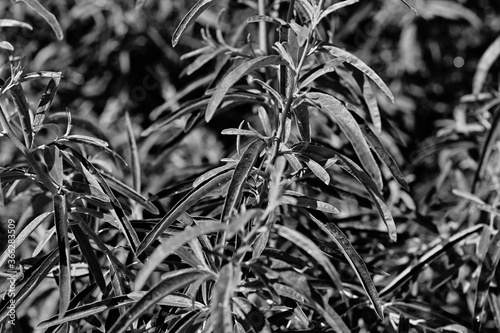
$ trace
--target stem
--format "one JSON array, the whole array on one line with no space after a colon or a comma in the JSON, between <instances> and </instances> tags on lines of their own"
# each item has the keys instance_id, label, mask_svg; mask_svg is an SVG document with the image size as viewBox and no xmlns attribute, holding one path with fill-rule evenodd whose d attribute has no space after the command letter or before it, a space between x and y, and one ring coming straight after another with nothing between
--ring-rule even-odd
<instances>
[{"instance_id":1,"label":"stem","mask_svg":"<svg viewBox=\"0 0 500 333\"><path fill-rule=\"evenodd\" d=\"M25 157L28 163L34 170L38 178L49 191L53 194L58 193L58 190L52 182L47 178L46 174L42 169L30 150L19 140L13 131L9 124L4 112L0 106L0 124L5 132L10 141L14 144L14 146L20 150Z\"/></svg>"},{"instance_id":2,"label":"stem","mask_svg":"<svg viewBox=\"0 0 500 333\"><path fill-rule=\"evenodd\" d=\"M260 21L259 24L259 46L264 55L268 54L268 50L267 31L266 22L264 21ZM266 15L266 0L258 0L258 14L263 16Z\"/></svg>"}]
</instances>

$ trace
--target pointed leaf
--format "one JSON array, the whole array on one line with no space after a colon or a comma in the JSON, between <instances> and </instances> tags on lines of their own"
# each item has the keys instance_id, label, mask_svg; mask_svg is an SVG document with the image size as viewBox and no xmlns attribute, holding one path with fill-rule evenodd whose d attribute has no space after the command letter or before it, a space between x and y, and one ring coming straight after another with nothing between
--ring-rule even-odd
<instances>
[{"instance_id":1,"label":"pointed leaf","mask_svg":"<svg viewBox=\"0 0 500 333\"><path fill-rule=\"evenodd\" d=\"M233 163L228 163L228 164L218 167L217 167L206 172L200 176L194 181L192 186L194 187L198 187L199 186L203 183L224 172L235 168L235 164Z\"/></svg>"},{"instance_id":2,"label":"pointed leaf","mask_svg":"<svg viewBox=\"0 0 500 333\"><path fill-rule=\"evenodd\" d=\"M0 26L1 28L6 27L16 27L25 28L29 30L33 30L32 26L30 24L23 22L11 19L0 19Z\"/></svg>"},{"instance_id":3,"label":"pointed leaf","mask_svg":"<svg viewBox=\"0 0 500 333\"><path fill-rule=\"evenodd\" d=\"M63 32L55 16L46 9L40 4L38 0L13 0L16 2L24 2L30 7L48 23L51 27L60 41L64 38Z\"/></svg>"},{"instance_id":4,"label":"pointed leaf","mask_svg":"<svg viewBox=\"0 0 500 333\"><path fill-rule=\"evenodd\" d=\"M139 291L145 284L151 274L163 260L173 253L179 248L190 241L192 239L208 234L228 229L228 225L215 222L209 222L193 227L188 227L183 231L177 234L173 237L163 241L153 252L138 273L135 282L135 291Z\"/></svg>"},{"instance_id":5,"label":"pointed leaf","mask_svg":"<svg viewBox=\"0 0 500 333\"><path fill-rule=\"evenodd\" d=\"M310 93L306 95L310 99L332 118L333 121L336 122L347 137L353 146L355 151L361 162L377 185L377 189L381 190L383 186L380 170L371 152L358 124L352 115L341 102L332 96L321 93Z\"/></svg>"},{"instance_id":6,"label":"pointed leaf","mask_svg":"<svg viewBox=\"0 0 500 333\"><path fill-rule=\"evenodd\" d=\"M191 25L192 25L198 16L204 11L208 8L214 5L221 0L199 0L188 12L183 18L176 29L172 37L172 43L173 47L175 47L184 31Z\"/></svg>"},{"instance_id":7,"label":"pointed leaf","mask_svg":"<svg viewBox=\"0 0 500 333\"><path fill-rule=\"evenodd\" d=\"M141 192L141 166L139 157L139 153L137 145L133 126L128 111L125 111L125 120L129 145L131 163L132 167L133 187L137 192Z\"/></svg>"},{"instance_id":8,"label":"pointed leaf","mask_svg":"<svg viewBox=\"0 0 500 333\"><path fill-rule=\"evenodd\" d=\"M330 277L338 290L341 292L343 289L342 282L340 278L339 274L333 265L330 260L324 253L313 241L303 234L286 226L275 225L274 227L277 229L277 233L282 237L288 240L300 248L304 251L324 268L326 272Z\"/></svg>"},{"instance_id":9,"label":"pointed leaf","mask_svg":"<svg viewBox=\"0 0 500 333\"><path fill-rule=\"evenodd\" d=\"M380 318L383 319L384 315L380 298L376 288L372 280L368 269L364 261L358 253L345 235L335 223L329 222L323 217L320 221L321 216L319 214L309 211L309 216L323 231L329 235L331 240L335 242L340 250L348 261L362 285L373 306L375 311Z\"/></svg>"},{"instance_id":10,"label":"pointed leaf","mask_svg":"<svg viewBox=\"0 0 500 333\"><path fill-rule=\"evenodd\" d=\"M156 303L169 294L197 280L203 280L208 277L208 273L193 269L180 269L165 274L161 282L150 290L125 313L116 321L109 331L109 333L122 333L129 329L133 322L143 313L156 304Z\"/></svg>"},{"instance_id":11,"label":"pointed leaf","mask_svg":"<svg viewBox=\"0 0 500 333\"><path fill-rule=\"evenodd\" d=\"M302 141L310 142L311 140L310 117L308 106L306 103L301 103L294 108L293 109L293 113L294 113L298 129L302 139Z\"/></svg>"},{"instance_id":12,"label":"pointed leaf","mask_svg":"<svg viewBox=\"0 0 500 333\"><path fill-rule=\"evenodd\" d=\"M227 74L218 85L209 102L206 109L205 118L208 123L211 120L217 109L223 100L226 94L232 86L244 76L249 73L257 69L274 65L279 65L284 63L280 56L273 55L271 56L264 56L255 58L245 62Z\"/></svg>"},{"instance_id":13,"label":"pointed leaf","mask_svg":"<svg viewBox=\"0 0 500 333\"><path fill-rule=\"evenodd\" d=\"M17 84L11 87L10 92L13 98L16 109L19 116L24 139L26 147L31 147L33 136L31 120L30 111L27 99L23 88L21 84Z\"/></svg>"},{"instance_id":14,"label":"pointed leaf","mask_svg":"<svg viewBox=\"0 0 500 333\"><path fill-rule=\"evenodd\" d=\"M373 91L368 77L364 74L363 96L368 107L372 121L376 130L379 136L382 132L382 124L379 110L376 97Z\"/></svg>"},{"instance_id":15,"label":"pointed leaf","mask_svg":"<svg viewBox=\"0 0 500 333\"><path fill-rule=\"evenodd\" d=\"M48 111L56 94L60 80L60 77L55 79L51 79L47 85L43 94L40 99L34 119L33 124L34 129L36 132L41 125L42 125Z\"/></svg>"},{"instance_id":16,"label":"pointed leaf","mask_svg":"<svg viewBox=\"0 0 500 333\"><path fill-rule=\"evenodd\" d=\"M286 203L299 207L308 208L329 213L336 214L340 213L338 209L332 205L312 198L307 197L304 195L296 192L286 191L283 193L283 197ZM293 198L293 203L288 202L287 198Z\"/></svg>"},{"instance_id":17,"label":"pointed leaf","mask_svg":"<svg viewBox=\"0 0 500 333\"><path fill-rule=\"evenodd\" d=\"M322 12L319 20L321 20L323 19L330 14L340 9L358 2L358 0L346 0L338 3L336 3L330 6Z\"/></svg>"},{"instance_id":18,"label":"pointed leaf","mask_svg":"<svg viewBox=\"0 0 500 333\"><path fill-rule=\"evenodd\" d=\"M335 57L344 61L355 67L369 77L373 82L379 86L379 87L385 94L394 104L395 101L394 96L390 90L380 77L366 64L358 58L348 52L333 46L329 45L324 45L323 48Z\"/></svg>"},{"instance_id":19,"label":"pointed leaf","mask_svg":"<svg viewBox=\"0 0 500 333\"><path fill-rule=\"evenodd\" d=\"M210 316L211 323L214 327L214 333L233 333L233 321L231 307L231 299L234 293L235 281L233 263L229 262L220 269L219 276L214 287L213 296L211 303L211 318Z\"/></svg>"},{"instance_id":20,"label":"pointed leaf","mask_svg":"<svg viewBox=\"0 0 500 333\"><path fill-rule=\"evenodd\" d=\"M60 318L57 316L52 317L39 323L36 327L36 329L45 329L53 326L86 318L96 314L102 313L102 312L132 304L135 302L128 296L117 296L115 297L107 298L103 300L87 304L68 310L63 318Z\"/></svg>"},{"instance_id":21,"label":"pointed leaf","mask_svg":"<svg viewBox=\"0 0 500 333\"><path fill-rule=\"evenodd\" d=\"M13 52L14 50L14 49L13 45L6 41L0 41L0 49L3 49L7 51Z\"/></svg>"},{"instance_id":22,"label":"pointed leaf","mask_svg":"<svg viewBox=\"0 0 500 333\"><path fill-rule=\"evenodd\" d=\"M473 78L473 94L478 95L481 91L489 71L494 63L500 55L500 35L488 48L482 56L478 63L476 71Z\"/></svg>"},{"instance_id":23,"label":"pointed leaf","mask_svg":"<svg viewBox=\"0 0 500 333\"><path fill-rule=\"evenodd\" d=\"M55 228L58 242L59 256L59 288L60 292L59 303L59 318L62 318L68 308L69 303L71 299L71 279L70 270L71 264L70 259L68 235L68 224L67 215L66 196L57 194L53 196L54 220Z\"/></svg>"},{"instance_id":24,"label":"pointed leaf","mask_svg":"<svg viewBox=\"0 0 500 333\"><path fill-rule=\"evenodd\" d=\"M488 296L488 292L500 259L500 232L497 232L490 243L485 257L482 263L478 280L475 299L473 327L474 331L480 332L484 314L484 309Z\"/></svg>"},{"instance_id":25,"label":"pointed leaf","mask_svg":"<svg viewBox=\"0 0 500 333\"><path fill-rule=\"evenodd\" d=\"M256 161L258 156L266 144L260 140L256 140L249 145L241 157L236 167L230 182L227 196L224 203L222 216L220 221L224 222L228 219L233 209L240 200L244 185Z\"/></svg>"},{"instance_id":26,"label":"pointed leaf","mask_svg":"<svg viewBox=\"0 0 500 333\"><path fill-rule=\"evenodd\" d=\"M230 181L232 174L231 170L213 178L207 182L196 188L191 191L174 206L155 226L146 236L140 245L137 251L138 255L141 253L147 248L156 240L160 237L163 232L178 218L188 210L192 206L212 191L223 186Z\"/></svg>"}]
</instances>

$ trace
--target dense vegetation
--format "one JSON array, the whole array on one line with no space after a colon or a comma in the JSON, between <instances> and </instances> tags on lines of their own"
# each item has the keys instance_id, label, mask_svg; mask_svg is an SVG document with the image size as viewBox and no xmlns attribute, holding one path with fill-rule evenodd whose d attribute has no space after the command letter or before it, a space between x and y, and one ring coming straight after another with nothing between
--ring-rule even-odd
<instances>
[{"instance_id":1,"label":"dense vegetation","mask_svg":"<svg viewBox=\"0 0 500 333\"><path fill-rule=\"evenodd\" d=\"M0 2L0 276L0 332L277 332L498 332L500 328L500 275L499 192L500 65L500 7L495 0L387 0L193 1L151 0L131 2L114 0L64 1L13 0Z\"/></svg>"}]
</instances>

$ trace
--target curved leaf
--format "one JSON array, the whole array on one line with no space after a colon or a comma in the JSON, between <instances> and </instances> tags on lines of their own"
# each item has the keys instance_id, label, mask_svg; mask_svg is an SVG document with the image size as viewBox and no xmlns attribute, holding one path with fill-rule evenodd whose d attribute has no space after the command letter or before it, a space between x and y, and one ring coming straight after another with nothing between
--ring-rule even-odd
<instances>
[{"instance_id":1,"label":"curved leaf","mask_svg":"<svg viewBox=\"0 0 500 333\"><path fill-rule=\"evenodd\" d=\"M70 257L68 235L68 224L66 202L66 196L57 194L53 196L54 221L57 239L59 254L59 288L60 292L59 303L59 317L62 318L68 307L71 297L71 282L70 265L71 267Z\"/></svg>"},{"instance_id":2,"label":"curved leaf","mask_svg":"<svg viewBox=\"0 0 500 333\"><path fill-rule=\"evenodd\" d=\"M378 316L383 319L384 315L380 298L376 288L372 280L368 269L364 261L358 253L345 235L335 223L329 222L320 220L319 214L308 212L310 218L324 231L325 231L336 244L347 260L354 271L370 300Z\"/></svg>"},{"instance_id":3,"label":"curved leaf","mask_svg":"<svg viewBox=\"0 0 500 333\"><path fill-rule=\"evenodd\" d=\"M139 246L137 252L139 254L143 252L148 247L178 218L201 199L214 190L224 186L230 179L232 175L232 171L229 171L213 178L209 181L196 188L191 191L183 198L164 216L146 236Z\"/></svg>"},{"instance_id":4,"label":"curved leaf","mask_svg":"<svg viewBox=\"0 0 500 333\"><path fill-rule=\"evenodd\" d=\"M18 27L25 28L29 30L33 30L33 28L30 24L23 22L11 19L0 19L0 27Z\"/></svg>"},{"instance_id":5,"label":"curved leaf","mask_svg":"<svg viewBox=\"0 0 500 333\"><path fill-rule=\"evenodd\" d=\"M175 47L184 31L191 25L192 25L198 16L204 11L208 8L214 5L221 0L199 0L188 12L183 18L174 32L172 39L172 45Z\"/></svg>"},{"instance_id":6,"label":"curved leaf","mask_svg":"<svg viewBox=\"0 0 500 333\"><path fill-rule=\"evenodd\" d=\"M312 198L307 197L300 193L289 191L284 191L283 196L285 203L295 206L312 209L328 213L335 214L339 213L338 209L332 205ZM288 198L293 198L293 202L289 202Z\"/></svg>"},{"instance_id":7,"label":"curved leaf","mask_svg":"<svg viewBox=\"0 0 500 333\"><path fill-rule=\"evenodd\" d=\"M216 110L223 100L224 97L231 87L245 75L257 69L268 66L284 64L285 63L280 56L273 55L271 56L263 56L252 59L243 63L227 74L218 85L207 106L205 115L205 119L208 123L212 118Z\"/></svg>"},{"instance_id":8,"label":"curved leaf","mask_svg":"<svg viewBox=\"0 0 500 333\"><path fill-rule=\"evenodd\" d=\"M311 100L331 117L334 122L338 124L341 129L345 134L353 146L355 151L361 162L375 182L379 190L382 189L382 177L378 166L371 152L358 124L352 115L342 103L334 97L323 93L308 93L307 96Z\"/></svg>"},{"instance_id":9,"label":"curved leaf","mask_svg":"<svg viewBox=\"0 0 500 333\"><path fill-rule=\"evenodd\" d=\"M222 216L220 221L224 222L228 219L233 209L240 199L243 188L252 168L256 161L258 156L264 147L264 142L260 140L256 140L250 144L242 155L233 173L226 198L224 203Z\"/></svg>"},{"instance_id":10,"label":"curved leaf","mask_svg":"<svg viewBox=\"0 0 500 333\"><path fill-rule=\"evenodd\" d=\"M488 48L482 56L478 63L473 79L473 87L472 91L475 96L480 93L482 89L487 76L489 71L493 64L497 59L500 55L500 35Z\"/></svg>"},{"instance_id":11,"label":"curved leaf","mask_svg":"<svg viewBox=\"0 0 500 333\"><path fill-rule=\"evenodd\" d=\"M24 2L30 7L48 23L51 27L60 41L64 39L63 32L55 16L46 9L40 4L38 0L15 0L15 2Z\"/></svg>"},{"instance_id":12,"label":"curved leaf","mask_svg":"<svg viewBox=\"0 0 500 333\"><path fill-rule=\"evenodd\" d=\"M394 96L390 90L380 77L365 63L356 57L352 54L348 52L331 45L323 45L322 47L332 55L339 59L350 64L362 72L372 80L385 94L394 104L395 101Z\"/></svg>"},{"instance_id":13,"label":"curved leaf","mask_svg":"<svg viewBox=\"0 0 500 333\"><path fill-rule=\"evenodd\" d=\"M196 269L182 269L169 272L165 274L161 282L150 290L118 319L108 332L111 333L124 333L138 317L152 306L156 305L163 298L176 290L185 286L197 280L204 280L209 275L205 272L203 272Z\"/></svg>"}]
</instances>

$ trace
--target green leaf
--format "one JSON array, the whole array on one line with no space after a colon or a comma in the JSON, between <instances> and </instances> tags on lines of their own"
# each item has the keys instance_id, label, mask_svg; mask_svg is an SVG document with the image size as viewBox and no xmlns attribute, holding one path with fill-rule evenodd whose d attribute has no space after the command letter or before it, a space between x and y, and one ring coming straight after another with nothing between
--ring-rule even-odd
<instances>
[{"instance_id":1,"label":"green leaf","mask_svg":"<svg viewBox=\"0 0 500 333\"><path fill-rule=\"evenodd\" d=\"M178 218L188 210L192 206L211 192L223 186L230 181L232 174L231 170L213 178L209 181L192 190L173 207L155 226L146 236L139 246L137 252L138 255L151 245L155 240L159 238L164 231Z\"/></svg>"},{"instance_id":2,"label":"green leaf","mask_svg":"<svg viewBox=\"0 0 500 333\"><path fill-rule=\"evenodd\" d=\"M191 25L193 24L196 19L203 11L222 0L199 0L188 12L183 18L174 32L172 39L172 45L175 47L184 31Z\"/></svg>"},{"instance_id":3,"label":"green leaf","mask_svg":"<svg viewBox=\"0 0 500 333\"><path fill-rule=\"evenodd\" d=\"M227 74L217 86L207 106L205 115L205 119L208 123L212 118L227 93L231 87L245 75L257 69L268 66L279 65L284 63L280 56L273 55L271 56L262 56L246 61Z\"/></svg>"},{"instance_id":4,"label":"green leaf","mask_svg":"<svg viewBox=\"0 0 500 333\"><path fill-rule=\"evenodd\" d=\"M233 295L235 287L235 283L239 277L233 276L239 273L239 270L235 270L231 261L222 267L219 273L219 276L214 286L213 297L210 304L210 313L211 311L210 321L214 328L214 333L233 333L233 321L231 307L231 299Z\"/></svg>"},{"instance_id":5,"label":"green leaf","mask_svg":"<svg viewBox=\"0 0 500 333\"><path fill-rule=\"evenodd\" d=\"M500 35L488 48L482 56L478 63L475 74L474 74L472 86L473 86L472 90L473 94L478 95L481 91L489 71L494 63L500 55Z\"/></svg>"},{"instance_id":6,"label":"green leaf","mask_svg":"<svg viewBox=\"0 0 500 333\"><path fill-rule=\"evenodd\" d=\"M113 297L87 304L68 310L64 316L65 317L60 318L57 316L52 317L39 323L36 327L36 329L45 329L53 326L75 321L81 319L113 309L121 307L135 303L130 297L127 296L117 296Z\"/></svg>"},{"instance_id":7,"label":"green leaf","mask_svg":"<svg viewBox=\"0 0 500 333\"><path fill-rule=\"evenodd\" d=\"M161 245L156 248L140 270L137 275L135 282L135 291L139 291L145 284L151 274L163 260L173 253L179 248L190 241L192 239L208 234L228 229L228 225L215 222L209 222L193 227L188 227L183 231L168 239L161 243Z\"/></svg>"},{"instance_id":8,"label":"green leaf","mask_svg":"<svg viewBox=\"0 0 500 333\"><path fill-rule=\"evenodd\" d=\"M350 64L362 72L371 79L374 83L378 85L379 87L385 94L394 104L395 101L394 96L390 90L380 77L366 64L358 58L348 52L333 46L329 45L324 45L321 47L330 53L330 54L339 59Z\"/></svg>"},{"instance_id":9,"label":"green leaf","mask_svg":"<svg viewBox=\"0 0 500 333\"><path fill-rule=\"evenodd\" d=\"M500 259L500 232L497 232L489 244L488 250L484 259L482 262L476 290L473 323L473 331L481 332L481 328L484 314L484 309L488 296L488 292Z\"/></svg>"},{"instance_id":10,"label":"green leaf","mask_svg":"<svg viewBox=\"0 0 500 333\"><path fill-rule=\"evenodd\" d=\"M275 225L274 227L277 231L278 235L288 240L300 248L308 254L312 258L323 267L332 280L336 287L339 292L342 292L343 288L341 280L339 274L333 265L330 260L324 253L313 241L303 234L286 226Z\"/></svg>"},{"instance_id":11,"label":"green leaf","mask_svg":"<svg viewBox=\"0 0 500 333\"><path fill-rule=\"evenodd\" d=\"M351 243L342 231L335 223L328 222L325 216L321 216L316 213L309 212L309 216L323 231L329 235L331 240L333 240L350 264L369 298L379 318L383 319L384 315L381 301L378 293L373 281L372 280L368 269L364 261L355 249Z\"/></svg>"},{"instance_id":12,"label":"green leaf","mask_svg":"<svg viewBox=\"0 0 500 333\"><path fill-rule=\"evenodd\" d=\"M328 172L317 162L312 159L306 159L306 164L311 171L324 183L327 185L331 184L330 183L330 176Z\"/></svg>"},{"instance_id":13,"label":"green leaf","mask_svg":"<svg viewBox=\"0 0 500 333\"><path fill-rule=\"evenodd\" d=\"M314 155L325 159L336 158L336 163L343 169L351 175L363 185L372 199L388 230L389 236L395 242L397 238L397 233L395 223L389 208L385 202L384 199L378 190L376 185L370 177L354 162L345 156L327 147L316 144L300 142L293 147L293 150L300 154L304 154L305 153Z\"/></svg>"},{"instance_id":14,"label":"green leaf","mask_svg":"<svg viewBox=\"0 0 500 333\"><path fill-rule=\"evenodd\" d=\"M233 209L240 200L244 185L256 161L258 156L266 144L260 140L256 140L250 144L242 155L236 167L230 182L228 192L225 200L221 217L221 221L224 222L229 218Z\"/></svg>"},{"instance_id":15,"label":"green leaf","mask_svg":"<svg viewBox=\"0 0 500 333\"><path fill-rule=\"evenodd\" d=\"M407 282L418 275L425 267L433 262L448 250L461 241L479 232L485 225L476 225L455 234L446 241L444 241L436 245L425 253L422 257L420 257L416 263L408 267L395 278L379 293L382 298L390 297L392 293L394 293Z\"/></svg>"},{"instance_id":16,"label":"green leaf","mask_svg":"<svg viewBox=\"0 0 500 333\"><path fill-rule=\"evenodd\" d=\"M59 258L59 288L60 292L59 303L59 318L62 318L68 308L69 303L71 299L71 276L70 271L71 265L69 249L68 232L68 224L67 215L66 196L57 194L53 196L54 220L55 228L58 242Z\"/></svg>"},{"instance_id":17,"label":"green leaf","mask_svg":"<svg viewBox=\"0 0 500 333\"><path fill-rule=\"evenodd\" d=\"M197 187L201 185L203 183L222 173L235 168L235 164L233 163L228 163L228 164L218 167L217 167L206 172L200 176L194 181L192 185L193 187Z\"/></svg>"},{"instance_id":18,"label":"green leaf","mask_svg":"<svg viewBox=\"0 0 500 333\"><path fill-rule=\"evenodd\" d=\"M381 190L383 186L380 170L373 156L357 122L352 115L341 102L334 97L323 93L308 93L307 96L310 99L325 112L329 115L332 120L338 124L353 146L355 151L361 162L377 185L377 189Z\"/></svg>"},{"instance_id":19,"label":"green leaf","mask_svg":"<svg viewBox=\"0 0 500 333\"><path fill-rule=\"evenodd\" d=\"M208 276L207 272L203 272L196 269L181 269L166 273L163 277L162 281L155 286L120 317L110 329L108 333L122 333L129 329L132 324L139 316L150 308L167 295L197 280L205 280Z\"/></svg>"},{"instance_id":20,"label":"green leaf","mask_svg":"<svg viewBox=\"0 0 500 333\"><path fill-rule=\"evenodd\" d=\"M20 2L24 2L30 7L48 23L51 27L60 41L64 39L63 32L55 16L47 10L40 4L38 0L13 0L17 3Z\"/></svg>"}]
</instances>

